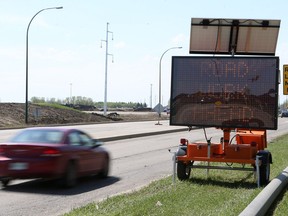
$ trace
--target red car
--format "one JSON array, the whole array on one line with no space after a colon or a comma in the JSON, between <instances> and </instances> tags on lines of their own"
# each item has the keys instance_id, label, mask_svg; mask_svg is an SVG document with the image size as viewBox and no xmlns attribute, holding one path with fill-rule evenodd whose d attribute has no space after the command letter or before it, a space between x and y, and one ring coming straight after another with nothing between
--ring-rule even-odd
<instances>
[{"instance_id":1,"label":"red car","mask_svg":"<svg viewBox=\"0 0 288 216\"><path fill-rule=\"evenodd\" d=\"M104 144L99 140L93 139L87 134L84 132L76 129L58 128L52 127L50 128L32 128L24 129L9 141L10 142L0 144L0 180L3 186L7 186L12 179L50 178L60 178L66 187L71 187L75 185L78 177L97 174L103 177L107 177L109 169L109 153L100 145Z\"/></svg>"}]
</instances>

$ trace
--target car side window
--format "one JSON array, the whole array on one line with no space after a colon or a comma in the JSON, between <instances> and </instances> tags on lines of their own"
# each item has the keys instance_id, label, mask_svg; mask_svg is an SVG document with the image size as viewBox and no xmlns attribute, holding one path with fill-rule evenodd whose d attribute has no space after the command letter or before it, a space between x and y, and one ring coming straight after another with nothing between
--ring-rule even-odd
<instances>
[{"instance_id":1,"label":"car side window","mask_svg":"<svg viewBox=\"0 0 288 216\"><path fill-rule=\"evenodd\" d=\"M81 146L81 141L79 136L77 132L72 132L74 133L70 133L68 136L69 140L69 144L75 146Z\"/></svg>"},{"instance_id":2,"label":"car side window","mask_svg":"<svg viewBox=\"0 0 288 216\"><path fill-rule=\"evenodd\" d=\"M91 147L93 146L93 142L89 136L83 133L80 133L79 135L81 143L83 146Z\"/></svg>"}]
</instances>

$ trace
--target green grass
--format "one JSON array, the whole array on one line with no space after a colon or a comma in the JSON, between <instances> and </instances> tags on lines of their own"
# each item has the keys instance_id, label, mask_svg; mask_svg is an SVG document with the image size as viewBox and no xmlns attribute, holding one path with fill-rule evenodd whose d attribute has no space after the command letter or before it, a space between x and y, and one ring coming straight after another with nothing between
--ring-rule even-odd
<instances>
[{"instance_id":1,"label":"green grass","mask_svg":"<svg viewBox=\"0 0 288 216\"><path fill-rule=\"evenodd\" d=\"M254 175L250 172L236 171L210 170L208 179L206 174L206 170L194 169L190 180L181 182L177 180L176 184L172 184L172 180L171 176L158 181L153 182L149 185L141 190L108 198L102 202L92 203L80 208L74 210L65 216L84 215L101 215L106 216L126 215L141 216L145 215L149 216L158 215L172 216L189 215L205 216L210 215L229 215L234 216L242 212L245 208L258 194L264 188L258 188L255 182ZM272 153L273 159L273 163L271 167L271 179L277 177L281 171L287 167L288 163L287 159L288 157L288 134L275 140L268 145L268 149ZM282 194L271 208L269 215L284 216L288 211L288 192Z\"/></svg>"},{"instance_id":2,"label":"green grass","mask_svg":"<svg viewBox=\"0 0 288 216\"><path fill-rule=\"evenodd\" d=\"M78 112L82 112L76 109L71 108L60 104L54 103L35 103L36 105L50 107L60 109L72 110Z\"/></svg>"}]
</instances>

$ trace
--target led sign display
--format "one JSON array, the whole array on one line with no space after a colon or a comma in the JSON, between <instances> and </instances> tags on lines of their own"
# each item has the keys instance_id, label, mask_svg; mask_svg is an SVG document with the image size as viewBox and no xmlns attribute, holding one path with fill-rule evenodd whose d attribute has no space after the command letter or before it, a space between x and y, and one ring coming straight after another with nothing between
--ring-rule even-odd
<instances>
[{"instance_id":1,"label":"led sign display","mask_svg":"<svg viewBox=\"0 0 288 216\"><path fill-rule=\"evenodd\" d=\"M170 117L170 125L195 126L211 127L236 128L277 129L278 86L279 57L172 57L172 67Z\"/></svg>"}]
</instances>

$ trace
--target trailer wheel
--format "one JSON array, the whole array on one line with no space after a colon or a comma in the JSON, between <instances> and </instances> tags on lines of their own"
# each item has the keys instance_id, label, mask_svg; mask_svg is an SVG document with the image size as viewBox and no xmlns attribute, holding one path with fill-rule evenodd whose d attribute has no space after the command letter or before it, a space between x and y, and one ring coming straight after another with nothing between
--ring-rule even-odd
<instances>
[{"instance_id":1,"label":"trailer wheel","mask_svg":"<svg viewBox=\"0 0 288 216\"><path fill-rule=\"evenodd\" d=\"M182 180L186 180L189 179L191 171L191 163L188 164L183 162L184 161L178 161L177 164L177 175L178 179L182 181Z\"/></svg>"},{"instance_id":2,"label":"trailer wheel","mask_svg":"<svg viewBox=\"0 0 288 216\"><path fill-rule=\"evenodd\" d=\"M260 151L258 154L258 156L261 156L261 164L259 168L259 180L260 186L264 186L268 184L270 179L270 164L272 161L272 157L270 152L263 150L265 151Z\"/></svg>"}]
</instances>

